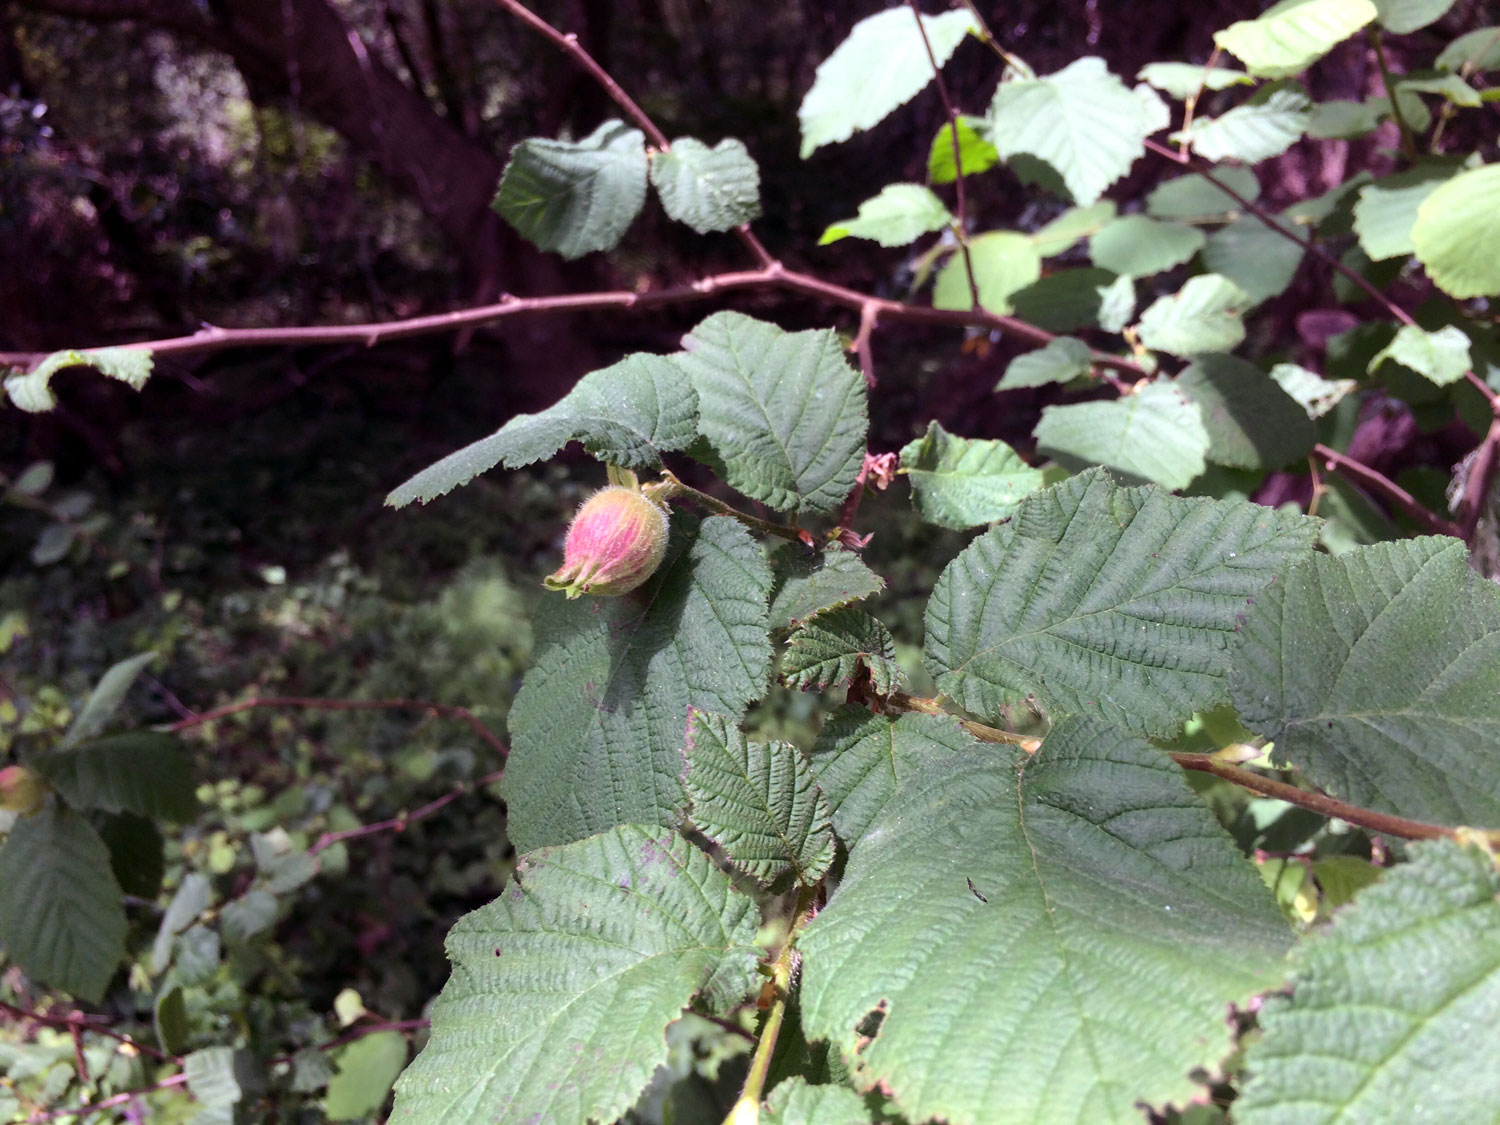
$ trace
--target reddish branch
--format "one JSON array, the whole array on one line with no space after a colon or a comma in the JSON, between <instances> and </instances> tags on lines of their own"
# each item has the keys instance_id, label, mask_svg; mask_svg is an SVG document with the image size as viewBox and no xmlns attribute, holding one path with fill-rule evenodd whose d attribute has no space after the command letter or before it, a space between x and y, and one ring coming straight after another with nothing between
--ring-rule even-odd
<instances>
[{"instance_id":1,"label":"reddish branch","mask_svg":"<svg viewBox=\"0 0 1500 1125\"><path fill-rule=\"evenodd\" d=\"M1435 514L1408 492L1376 470L1319 442L1314 447L1314 454L1323 461L1329 469L1335 470L1387 499L1425 529L1434 534L1459 537L1460 530L1457 525Z\"/></svg>"},{"instance_id":2,"label":"reddish branch","mask_svg":"<svg viewBox=\"0 0 1500 1125\"><path fill-rule=\"evenodd\" d=\"M1495 484L1497 473L1500 468L1500 415L1496 416L1481 444L1469 469L1469 474L1456 515L1457 533L1467 542L1471 542Z\"/></svg>"},{"instance_id":3,"label":"reddish branch","mask_svg":"<svg viewBox=\"0 0 1500 1125\"><path fill-rule=\"evenodd\" d=\"M114 1030L102 1021L103 1017L90 1015L77 1011L70 1012L67 1016L53 1016L28 1011L0 1000L0 1012L17 1019L67 1032L76 1039L82 1034L97 1034L113 1039L137 1052L164 1061L170 1061L174 1057Z\"/></svg>"},{"instance_id":4,"label":"reddish branch","mask_svg":"<svg viewBox=\"0 0 1500 1125\"><path fill-rule=\"evenodd\" d=\"M431 815L460 797L486 785L498 781L503 775L503 771L495 771L478 779L459 783L445 794L414 810L383 821L375 822L356 828L324 833L308 848L308 855L315 855L338 842L369 836L385 831L404 832L410 824Z\"/></svg>"}]
</instances>

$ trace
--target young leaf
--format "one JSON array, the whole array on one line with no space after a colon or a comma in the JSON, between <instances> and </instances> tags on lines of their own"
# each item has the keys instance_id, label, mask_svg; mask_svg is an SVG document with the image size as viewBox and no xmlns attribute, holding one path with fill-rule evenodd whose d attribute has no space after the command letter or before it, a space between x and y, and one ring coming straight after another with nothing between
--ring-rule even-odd
<instances>
[{"instance_id":1,"label":"young leaf","mask_svg":"<svg viewBox=\"0 0 1500 1125\"><path fill-rule=\"evenodd\" d=\"M971 176L985 171L999 163L999 154L991 143L977 131L985 127L985 119L961 115L957 119L957 134L959 142L959 156L964 176ZM928 159L928 179L931 184L953 183L957 178L952 139L952 125L944 124L933 140Z\"/></svg>"},{"instance_id":2,"label":"young leaf","mask_svg":"<svg viewBox=\"0 0 1500 1125\"><path fill-rule=\"evenodd\" d=\"M1471 367L1469 337L1459 328L1451 324L1430 332L1414 325L1403 325L1391 342L1370 360L1367 371L1373 374L1389 359L1425 377L1440 387L1459 381Z\"/></svg>"},{"instance_id":3,"label":"young leaf","mask_svg":"<svg viewBox=\"0 0 1500 1125\"><path fill-rule=\"evenodd\" d=\"M1092 203L1142 155L1149 125L1143 104L1097 57L1085 57L1048 76L1002 82L992 102L989 117L989 137L1002 157L1008 160L1019 153L1035 157L1056 169L1076 202L1086 206Z\"/></svg>"},{"instance_id":4,"label":"young leaf","mask_svg":"<svg viewBox=\"0 0 1500 1125\"><path fill-rule=\"evenodd\" d=\"M1314 419L1324 416L1343 398L1356 389L1358 384L1352 379L1328 380L1298 365L1284 363L1273 366L1270 373L1272 378Z\"/></svg>"},{"instance_id":5,"label":"young leaf","mask_svg":"<svg viewBox=\"0 0 1500 1125\"><path fill-rule=\"evenodd\" d=\"M1500 797L1493 783L1492 761L1500 750L1500 591L1466 567L1464 544L1448 538L1428 537L1373 545L1337 556L1313 556L1258 598L1241 631L1230 682L1234 703L1247 727L1275 741L1277 762L1292 762L1317 784L1354 803L1436 823L1500 824Z\"/></svg>"},{"instance_id":6,"label":"young leaf","mask_svg":"<svg viewBox=\"0 0 1500 1125\"><path fill-rule=\"evenodd\" d=\"M702 321L683 342L688 352L677 359L697 390L700 414L699 429L724 464L724 480L744 494L781 512L820 513L835 512L854 486L866 446L866 392L863 377L846 360L836 334L825 329L792 333L739 313L721 311Z\"/></svg>"},{"instance_id":7,"label":"young leaf","mask_svg":"<svg viewBox=\"0 0 1500 1125\"><path fill-rule=\"evenodd\" d=\"M852 603L879 593L886 584L854 552L833 546L812 554L799 544L784 544L772 553L773 590L770 605L770 626L777 630L796 625L823 611Z\"/></svg>"},{"instance_id":8,"label":"young leaf","mask_svg":"<svg viewBox=\"0 0 1500 1125\"><path fill-rule=\"evenodd\" d=\"M157 655L153 650L118 662L109 668L100 679L62 741L61 747L70 747L101 732L118 710L130 688L141 673Z\"/></svg>"},{"instance_id":9,"label":"young leaf","mask_svg":"<svg viewBox=\"0 0 1500 1125\"><path fill-rule=\"evenodd\" d=\"M878 695L887 696L901 684L904 677L896 658L894 638L882 623L861 610L845 607L819 614L792 632L781 666L781 678L787 686L801 690L822 689L852 682L862 668L868 670L871 684Z\"/></svg>"},{"instance_id":10,"label":"young leaf","mask_svg":"<svg viewBox=\"0 0 1500 1125\"><path fill-rule=\"evenodd\" d=\"M1132 214L1121 217L1104 227L1091 238L1089 248L1090 258L1096 266L1124 276L1144 277L1170 269L1187 261L1204 246L1205 236L1196 228L1182 224L1156 220L1143 215Z\"/></svg>"},{"instance_id":11,"label":"young leaf","mask_svg":"<svg viewBox=\"0 0 1500 1125\"><path fill-rule=\"evenodd\" d=\"M1091 351L1083 341L1070 337L1059 337L1038 350L1026 353L1011 361L995 390L1000 391L1057 383L1063 383L1088 374L1091 369Z\"/></svg>"},{"instance_id":12,"label":"young leaf","mask_svg":"<svg viewBox=\"0 0 1500 1125\"><path fill-rule=\"evenodd\" d=\"M1041 486L1042 473L1028 465L1011 447L998 440L972 440L948 434L936 420L930 422L927 434L901 449L901 472L910 479L914 504L925 520L949 528L961 530L1009 517L1023 498Z\"/></svg>"},{"instance_id":13,"label":"young leaf","mask_svg":"<svg viewBox=\"0 0 1500 1125\"><path fill-rule=\"evenodd\" d=\"M1476 1029L1487 1042L1500 1018L1500 881L1490 856L1446 840L1411 844L1412 862L1394 867L1335 918L1332 929L1312 935L1295 953L1291 996L1270 996L1260 1012L1262 1035L1251 1044L1245 1062L1250 1075L1235 1105L1235 1120L1246 1125L1355 1121L1376 1125L1403 1125L1417 1118L1435 1122L1483 1121L1492 1118L1500 1097L1500 1068L1473 1065Z\"/></svg>"},{"instance_id":14,"label":"young leaf","mask_svg":"<svg viewBox=\"0 0 1500 1125\"><path fill-rule=\"evenodd\" d=\"M1484 71L1500 69L1500 27L1484 27L1469 32L1452 41L1439 55L1434 63L1438 68L1454 71L1460 71L1467 67L1473 70Z\"/></svg>"},{"instance_id":15,"label":"young leaf","mask_svg":"<svg viewBox=\"0 0 1500 1125\"><path fill-rule=\"evenodd\" d=\"M942 229L955 220L942 201L929 189L919 184L898 183L887 185L879 194L860 205L857 218L844 220L829 226L819 240L819 245L825 245L850 236L873 240L883 246L895 247L908 245L923 234Z\"/></svg>"},{"instance_id":16,"label":"young leaf","mask_svg":"<svg viewBox=\"0 0 1500 1125\"><path fill-rule=\"evenodd\" d=\"M38 982L70 993L90 1003L99 1003L125 952L126 922L120 888L112 874L108 850L86 818L53 799L39 813L16 820L0 851L0 944L14 963Z\"/></svg>"},{"instance_id":17,"label":"young leaf","mask_svg":"<svg viewBox=\"0 0 1500 1125\"><path fill-rule=\"evenodd\" d=\"M677 515L667 559L642 590L621 598L547 599L534 628L543 645L514 703L509 722L513 745L502 786L511 811L507 830L519 851L575 840L623 822L669 824L682 804L680 751L690 705L735 717L766 688L770 657L766 604L771 577L760 547L737 521L721 517L706 519L695 531L690 520Z\"/></svg>"},{"instance_id":18,"label":"young leaf","mask_svg":"<svg viewBox=\"0 0 1500 1125\"><path fill-rule=\"evenodd\" d=\"M1072 207L1030 235L1039 255L1045 258L1061 254L1069 249L1080 240L1095 235L1115 218L1117 211L1116 205L1110 200L1102 200L1088 207Z\"/></svg>"},{"instance_id":19,"label":"young leaf","mask_svg":"<svg viewBox=\"0 0 1500 1125\"><path fill-rule=\"evenodd\" d=\"M1193 173L1162 182L1146 197L1147 214L1158 219L1179 220L1219 221L1241 210L1241 204L1217 185L1199 174ZM1258 197L1259 187L1254 172L1247 168L1229 166L1212 169L1215 177L1242 197L1253 202Z\"/></svg>"},{"instance_id":20,"label":"young leaf","mask_svg":"<svg viewBox=\"0 0 1500 1125\"><path fill-rule=\"evenodd\" d=\"M1149 348L1184 357L1204 352L1230 351L1243 341L1245 332L1241 315L1250 303L1248 295L1230 280L1214 273L1191 277L1177 293L1160 297L1142 313L1138 328L1141 341Z\"/></svg>"},{"instance_id":21,"label":"young leaf","mask_svg":"<svg viewBox=\"0 0 1500 1125\"><path fill-rule=\"evenodd\" d=\"M73 747L46 752L35 759L36 768L50 780L74 808L134 813L144 817L187 823L193 819L198 808L193 770L177 739L170 734L141 730L100 737Z\"/></svg>"},{"instance_id":22,"label":"young leaf","mask_svg":"<svg viewBox=\"0 0 1500 1125\"><path fill-rule=\"evenodd\" d=\"M123 382L135 390L140 391L153 371L153 356L151 350L140 348L114 347L84 351L70 350L54 353L44 358L30 372L8 376L4 382L4 390L14 405L21 410L34 413L50 411L56 407L57 400L50 386L51 377L58 371L75 366L87 366L110 378Z\"/></svg>"},{"instance_id":23,"label":"young leaf","mask_svg":"<svg viewBox=\"0 0 1500 1125\"><path fill-rule=\"evenodd\" d=\"M742 141L727 137L712 148L691 137L674 140L668 151L654 154L650 162L650 178L668 215L699 233L730 230L756 218L760 213L758 169Z\"/></svg>"},{"instance_id":24,"label":"young leaf","mask_svg":"<svg viewBox=\"0 0 1500 1125\"><path fill-rule=\"evenodd\" d=\"M1192 1064L1213 1065L1231 1047L1224 1007L1269 984L1291 935L1255 870L1161 752L1093 720L1059 723L1035 755L976 745L902 782L867 834L852 847L843 882L801 937L803 1022L809 1037L827 1037L840 1049L861 1089L880 1087L910 1121L939 1119L959 1125L1001 1120L1091 1124L1139 1122L1139 1104L1188 1099L1193 1094ZM883 1016L872 1038L861 1037L860 1026L877 1010Z\"/></svg>"},{"instance_id":25,"label":"young leaf","mask_svg":"<svg viewBox=\"0 0 1500 1125\"><path fill-rule=\"evenodd\" d=\"M691 380L673 357L636 353L609 367L588 374L561 400L541 413L516 415L494 434L458 450L415 475L388 495L385 504L398 509L414 501L428 502L468 482L498 464L514 469L552 456L569 441L578 440L594 455L613 464L635 469L656 468L664 451L683 449L698 436L698 399Z\"/></svg>"},{"instance_id":26,"label":"young leaf","mask_svg":"<svg viewBox=\"0 0 1500 1125\"><path fill-rule=\"evenodd\" d=\"M1264 102L1253 102L1236 107L1215 118L1196 118L1184 136L1199 156L1210 161L1233 159L1253 164L1281 155L1305 133L1310 117L1310 100L1298 89L1282 89L1271 92Z\"/></svg>"},{"instance_id":27,"label":"young leaf","mask_svg":"<svg viewBox=\"0 0 1500 1125\"><path fill-rule=\"evenodd\" d=\"M1305 254L1304 248L1278 232L1257 216L1244 215L1215 232L1208 240L1202 255L1203 267L1210 272L1227 278L1245 292L1250 301L1257 304L1284 292L1295 276ZM1280 221L1283 226L1290 226L1284 216Z\"/></svg>"},{"instance_id":28,"label":"young leaf","mask_svg":"<svg viewBox=\"0 0 1500 1125\"><path fill-rule=\"evenodd\" d=\"M1434 23L1453 7L1455 0L1373 0L1379 12L1378 21L1387 31L1396 34L1408 34Z\"/></svg>"},{"instance_id":29,"label":"young leaf","mask_svg":"<svg viewBox=\"0 0 1500 1125\"><path fill-rule=\"evenodd\" d=\"M1169 383L1151 383L1134 393L1115 399L1047 407L1034 431L1038 454L1049 455L1069 467L1104 465L1134 481L1158 483L1170 488L1184 488L1203 471L1210 442L1199 408Z\"/></svg>"},{"instance_id":30,"label":"young leaf","mask_svg":"<svg viewBox=\"0 0 1500 1125\"><path fill-rule=\"evenodd\" d=\"M1462 299L1500 294L1500 209L1494 205L1500 190L1500 164L1491 164L1461 173L1438 188L1421 203L1411 236L1415 252L1434 282L1450 295Z\"/></svg>"},{"instance_id":31,"label":"young leaf","mask_svg":"<svg viewBox=\"0 0 1500 1125\"><path fill-rule=\"evenodd\" d=\"M1364 250L1371 260L1378 261L1394 257L1405 257L1413 253L1412 231L1421 203L1454 173L1454 168L1431 164L1390 176L1361 188L1353 210L1354 229Z\"/></svg>"},{"instance_id":32,"label":"young leaf","mask_svg":"<svg viewBox=\"0 0 1500 1125\"><path fill-rule=\"evenodd\" d=\"M973 713L998 722L1005 707L1034 699L1050 712L1090 712L1142 733L1165 734L1193 714L1227 700L1227 649L1246 606L1316 540L1318 522L1245 502L1178 498L1156 487L1121 488L1100 470L1091 470L1027 499L1013 518L976 539L940 576L926 610L926 659L940 689Z\"/></svg>"},{"instance_id":33,"label":"young leaf","mask_svg":"<svg viewBox=\"0 0 1500 1125\"><path fill-rule=\"evenodd\" d=\"M1315 440L1314 428L1304 409L1261 369L1235 357L1218 353L1201 355L1175 380L1179 390L1199 408L1211 442L1205 456L1214 463L1245 469L1278 469L1308 454Z\"/></svg>"},{"instance_id":34,"label":"young leaf","mask_svg":"<svg viewBox=\"0 0 1500 1125\"><path fill-rule=\"evenodd\" d=\"M723 850L728 861L766 886L790 871L802 886L813 886L821 879L834 857L834 841L827 804L815 783L810 766L796 747L786 742L750 743L732 719L695 709L690 711L683 754L683 781L691 802L691 821Z\"/></svg>"},{"instance_id":35,"label":"young leaf","mask_svg":"<svg viewBox=\"0 0 1500 1125\"><path fill-rule=\"evenodd\" d=\"M1303 70L1377 17L1379 11L1370 0L1282 0L1256 19L1240 21L1214 35L1215 44L1242 60L1252 75L1272 78L1286 77Z\"/></svg>"},{"instance_id":36,"label":"young leaf","mask_svg":"<svg viewBox=\"0 0 1500 1125\"><path fill-rule=\"evenodd\" d=\"M1041 276L1041 258L1034 242L1029 236L1014 231L994 231L979 235L971 240L969 257L982 308L1003 315L1011 312L1010 298L1017 291L1035 282ZM953 253L937 277L933 294L934 307L946 309L969 309L973 303L968 281L968 267L962 253Z\"/></svg>"},{"instance_id":37,"label":"young leaf","mask_svg":"<svg viewBox=\"0 0 1500 1125\"><path fill-rule=\"evenodd\" d=\"M804 159L821 146L846 140L856 132L871 128L923 90L933 79L932 65L911 9L896 7L858 21L842 44L818 66L814 83L797 111L802 133L801 155ZM967 33L976 29L972 16L962 9L921 17L927 41L939 66L945 65Z\"/></svg>"},{"instance_id":38,"label":"young leaf","mask_svg":"<svg viewBox=\"0 0 1500 1125\"><path fill-rule=\"evenodd\" d=\"M518 143L504 172L493 206L523 237L544 250L555 251L568 259L615 247L644 204L648 165L643 134L617 120L608 120L580 142L536 138Z\"/></svg>"},{"instance_id":39,"label":"young leaf","mask_svg":"<svg viewBox=\"0 0 1500 1125\"><path fill-rule=\"evenodd\" d=\"M1244 72L1221 67L1179 62L1157 62L1144 65L1137 74L1138 78L1180 100L1185 100L1201 89L1217 91L1236 85L1253 85L1253 79Z\"/></svg>"}]
</instances>

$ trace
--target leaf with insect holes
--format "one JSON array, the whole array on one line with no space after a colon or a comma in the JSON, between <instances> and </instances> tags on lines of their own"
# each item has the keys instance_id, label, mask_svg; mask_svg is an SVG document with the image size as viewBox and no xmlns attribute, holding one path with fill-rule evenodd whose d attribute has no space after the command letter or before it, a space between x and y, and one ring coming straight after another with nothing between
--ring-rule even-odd
<instances>
[{"instance_id":1,"label":"leaf with insect holes","mask_svg":"<svg viewBox=\"0 0 1500 1125\"><path fill-rule=\"evenodd\" d=\"M862 669L868 670L871 685L877 695L886 696L902 684L903 675L896 659L894 638L879 620L858 609L845 607L818 614L791 633L781 668L781 677L788 687L805 690L826 688L853 682Z\"/></svg>"}]
</instances>

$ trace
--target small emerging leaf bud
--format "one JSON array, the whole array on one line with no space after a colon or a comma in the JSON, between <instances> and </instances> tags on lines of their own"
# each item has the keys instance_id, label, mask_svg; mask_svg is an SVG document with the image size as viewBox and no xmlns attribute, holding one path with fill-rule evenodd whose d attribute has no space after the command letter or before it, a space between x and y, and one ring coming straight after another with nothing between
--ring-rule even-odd
<instances>
[{"instance_id":1,"label":"small emerging leaf bud","mask_svg":"<svg viewBox=\"0 0 1500 1125\"><path fill-rule=\"evenodd\" d=\"M45 782L35 772L20 766L11 766L0 769L0 810L15 812L22 816L29 816L41 809L47 789Z\"/></svg>"},{"instance_id":2,"label":"small emerging leaf bud","mask_svg":"<svg viewBox=\"0 0 1500 1125\"><path fill-rule=\"evenodd\" d=\"M617 596L638 588L657 570L665 554L668 535L668 518L664 508L634 489L612 485L597 492L583 502L566 535L563 567L543 580L547 588L562 591L571 599L582 595Z\"/></svg>"}]
</instances>

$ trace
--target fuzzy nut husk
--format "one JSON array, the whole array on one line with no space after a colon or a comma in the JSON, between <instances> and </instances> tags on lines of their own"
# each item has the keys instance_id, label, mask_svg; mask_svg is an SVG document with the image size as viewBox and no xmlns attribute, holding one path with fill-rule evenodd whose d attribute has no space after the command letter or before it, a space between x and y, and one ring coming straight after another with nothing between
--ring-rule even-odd
<instances>
[{"instance_id":1,"label":"fuzzy nut husk","mask_svg":"<svg viewBox=\"0 0 1500 1125\"><path fill-rule=\"evenodd\" d=\"M668 518L665 509L636 490L621 486L610 486L595 493L583 503L567 531L562 568L543 579L547 588L564 592L570 599L586 594L597 596L617 596L638 588L657 570L665 554L668 536Z\"/></svg>"}]
</instances>

